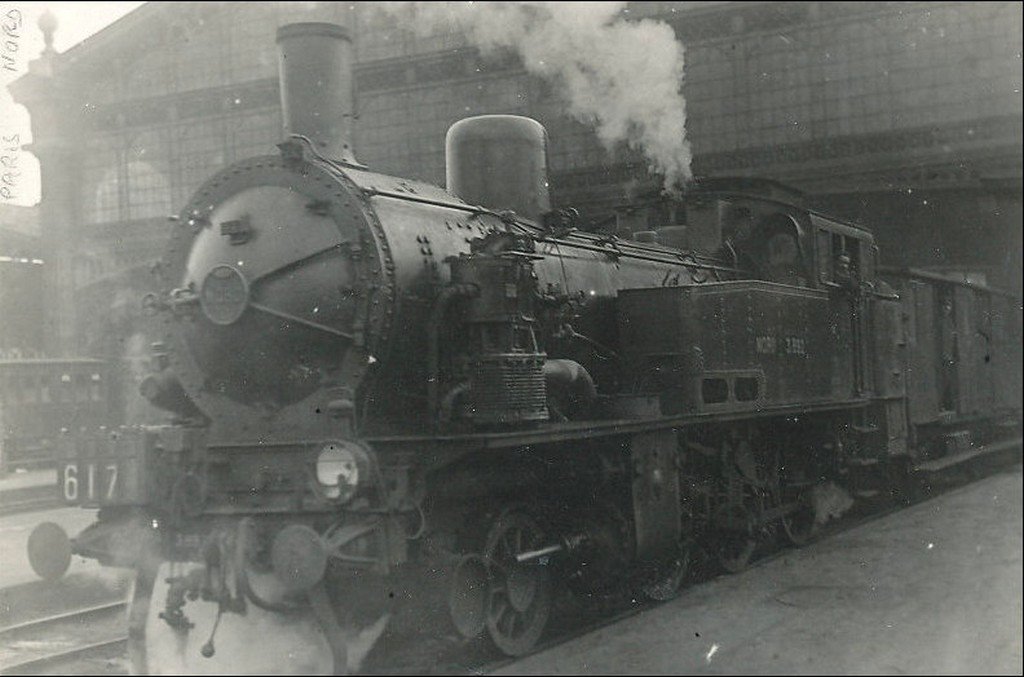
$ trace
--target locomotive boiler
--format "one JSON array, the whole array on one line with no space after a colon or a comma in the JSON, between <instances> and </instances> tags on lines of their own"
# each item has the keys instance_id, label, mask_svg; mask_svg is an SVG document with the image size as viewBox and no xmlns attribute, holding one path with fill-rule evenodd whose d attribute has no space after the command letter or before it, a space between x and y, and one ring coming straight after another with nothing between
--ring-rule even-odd
<instances>
[{"instance_id":1,"label":"locomotive boiler","mask_svg":"<svg viewBox=\"0 0 1024 677\"><path fill-rule=\"evenodd\" d=\"M878 275L873 237L863 229L781 201L711 187L648 207L633 205L621 218L644 223L631 238L583 231L573 210L552 210L546 183L546 133L535 120L487 115L458 122L447 134L447 189L374 172L357 161L351 149L350 35L332 24L294 24L278 30L285 137L277 154L239 161L207 180L172 224L168 248L156 271L163 291L143 300L160 337L142 393L174 416L168 425L68 437L59 476L81 504L102 507L97 522L71 543L75 552L137 569L128 643L136 671L342 673L357 666L386 628L436 613L466 638L485 634L507 655L527 653L543 634L559 585L587 597L629 584L658 599L675 593L696 547L713 554L727 570L742 569L763 539L778 533L803 543L829 516L821 497L841 485L851 494L879 491L877 465L900 472L913 466L923 449L969 429L978 437L1019 419L1019 383L1001 384L1000 405L969 425L953 410L918 428L908 423L907 383L925 368L908 364L900 295ZM1009 361L1019 318L1010 302L977 287L1001 322L988 354L990 360Z\"/></svg>"}]
</instances>

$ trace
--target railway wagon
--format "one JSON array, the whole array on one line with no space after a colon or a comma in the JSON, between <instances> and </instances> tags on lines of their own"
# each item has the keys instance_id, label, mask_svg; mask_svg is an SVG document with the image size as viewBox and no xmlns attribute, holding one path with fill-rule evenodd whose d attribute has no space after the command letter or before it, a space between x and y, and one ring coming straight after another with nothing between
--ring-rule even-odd
<instances>
[{"instance_id":1,"label":"railway wagon","mask_svg":"<svg viewBox=\"0 0 1024 677\"><path fill-rule=\"evenodd\" d=\"M967 281L967 277L915 269L884 269L883 273L901 297L902 340L906 343L903 360L908 393L907 404L912 443L923 457L933 459L947 455L969 453L973 441L984 439L998 433L999 427L1012 426L1015 414L1021 410L1022 338L1021 302L1018 298L982 284Z\"/></svg>"},{"instance_id":2,"label":"railway wagon","mask_svg":"<svg viewBox=\"0 0 1024 677\"><path fill-rule=\"evenodd\" d=\"M119 380L108 362L84 357L52 357L46 352L46 263L35 257L2 255L0 259L0 472L53 465L56 442L62 430L94 429L120 422L117 415L120 392Z\"/></svg>"},{"instance_id":3,"label":"railway wagon","mask_svg":"<svg viewBox=\"0 0 1024 677\"><path fill-rule=\"evenodd\" d=\"M116 398L108 364L104 361L86 358L58 359L29 359L0 360L0 473L20 468L53 466L55 449L62 431L94 430L101 426L111 425L111 401Z\"/></svg>"}]
</instances>

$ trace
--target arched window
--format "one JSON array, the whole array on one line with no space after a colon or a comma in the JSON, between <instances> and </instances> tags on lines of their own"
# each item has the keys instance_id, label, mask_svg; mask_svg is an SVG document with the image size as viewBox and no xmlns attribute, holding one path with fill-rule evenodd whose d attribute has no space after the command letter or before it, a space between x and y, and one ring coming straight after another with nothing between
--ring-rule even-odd
<instances>
[{"instance_id":1,"label":"arched window","mask_svg":"<svg viewBox=\"0 0 1024 677\"><path fill-rule=\"evenodd\" d=\"M166 144L162 135L157 132L144 132L131 139L126 152L126 172L128 213L124 218L135 219L157 217L165 217L171 213L171 184L162 166L166 152Z\"/></svg>"},{"instance_id":2,"label":"arched window","mask_svg":"<svg viewBox=\"0 0 1024 677\"><path fill-rule=\"evenodd\" d=\"M93 190L91 203L87 221L93 223L100 223L120 220L121 180L120 168L115 160L101 170L100 178L96 183Z\"/></svg>"},{"instance_id":3,"label":"arched window","mask_svg":"<svg viewBox=\"0 0 1024 677\"><path fill-rule=\"evenodd\" d=\"M127 193L129 210L128 218L133 219L156 217L165 217L171 213L171 187L168 178L150 163L141 161L131 161L127 167L128 189Z\"/></svg>"}]
</instances>

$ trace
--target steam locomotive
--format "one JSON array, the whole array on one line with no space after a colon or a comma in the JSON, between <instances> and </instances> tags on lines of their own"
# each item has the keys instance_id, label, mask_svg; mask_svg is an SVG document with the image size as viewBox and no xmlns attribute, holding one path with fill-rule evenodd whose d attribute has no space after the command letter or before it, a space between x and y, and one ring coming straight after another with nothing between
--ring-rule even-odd
<instances>
[{"instance_id":1,"label":"steam locomotive","mask_svg":"<svg viewBox=\"0 0 1024 677\"><path fill-rule=\"evenodd\" d=\"M286 139L275 155L242 160L208 179L177 218L158 275L164 290L143 300L161 337L142 394L174 415L171 424L68 437L59 470L68 502L100 508L97 522L68 543L42 532L34 547L56 573L71 551L138 571L130 615L130 654L136 671L341 673L354 669L409 595L420 595L419 614L438 611L466 638L486 635L509 656L531 651L544 631L559 589L590 596L627 584L659 600L675 594L698 547L731 571L743 569L760 543L776 534L803 544L835 510L823 497L838 491L852 498L886 490L923 464L954 463L982 444L1020 431L1021 315L1018 301L986 286L917 271L882 271L870 231L770 196L711 184L677 197L621 210L621 228L637 230L633 239L583 231L571 210L551 210L547 189L545 132L538 122L516 116L484 116L459 121L447 132L447 189L372 172L357 162L350 149L350 34L332 24L291 24L278 30Z\"/></svg>"}]
</instances>

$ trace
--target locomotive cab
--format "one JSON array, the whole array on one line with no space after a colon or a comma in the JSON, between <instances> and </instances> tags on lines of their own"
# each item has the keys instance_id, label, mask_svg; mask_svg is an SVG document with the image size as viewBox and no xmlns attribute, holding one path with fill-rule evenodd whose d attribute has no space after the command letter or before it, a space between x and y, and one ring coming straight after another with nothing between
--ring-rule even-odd
<instances>
[{"instance_id":1,"label":"locomotive cab","mask_svg":"<svg viewBox=\"0 0 1024 677\"><path fill-rule=\"evenodd\" d=\"M698 252L732 259L737 267L749 267L757 277L768 281L797 286L816 286L813 271L814 244L806 210L801 204L803 199L800 193L773 181L747 178L720 178L698 181L681 196L658 196L620 206L616 211L616 228L619 235L640 241L660 244L680 250Z\"/></svg>"}]
</instances>

